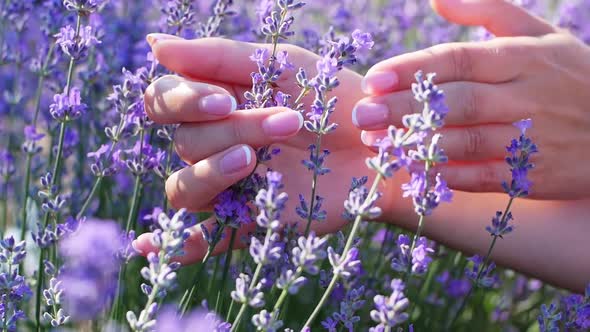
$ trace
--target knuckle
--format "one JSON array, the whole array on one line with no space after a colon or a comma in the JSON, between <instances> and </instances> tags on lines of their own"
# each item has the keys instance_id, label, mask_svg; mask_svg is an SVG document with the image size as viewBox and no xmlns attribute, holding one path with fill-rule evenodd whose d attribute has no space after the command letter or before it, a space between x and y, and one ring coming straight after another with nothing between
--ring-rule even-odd
<instances>
[{"instance_id":1,"label":"knuckle","mask_svg":"<svg viewBox=\"0 0 590 332\"><path fill-rule=\"evenodd\" d=\"M235 119L231 121L230 120L231 125L231 129L232 141L236 143L236 144L244 142L245 135L242 131L244 130L244 128L241 124L241 122Z\"/></svg>"},{"instance_id":2,"label":"knuckle","mask_svg":"<svg viewBox=\"0 0 590 332\"><path fill-rule=\"evenodd\" d=\"M486 164L479 167L478 181L481 191L497 191L500 186L502 179L502 177L498 169L495 165L491 164Z\"/></svg>"},{"instance_id":3,"label":"knuckle","mask_svg":"<svg viewBox=\"0 0 590 332\"><path fill-rule=\"evenodd\" d=\"M182 199L184 195L182 193L178 184L178 175L179 174L175 173L168 178L165 183L165 189L166 195L171 206L176 209L179 209L183 207Z\"/></svg>"},{"instance_id":4,"label":"knuckle","mask_svg":"<svg viewBox=\"0 0 590 332\"><path fill-rule=\"evenodd\" d=\"M465 91L462 99L463 101L462 113L465 123L474 123L478 120L479 112L479 108L481 97L479 93L473 84L465 84L463 91Z\"/></svg>"},{"instance_id":5,"label":"knuckle","mask_svg":"<svg viewBox=\"0 0 590 332\"><path fill-rule=\"evenodd\" d=\"M465 80L469 80L473 76L474 64L474 60L472 54L470 50L464 46L460 45L452 45L449 50L451 64L451 68L453 68L454 78L457 79L461 78Z\"/></svg>"},{"instance_id":6,"label":"knuckle","mask_svg":"<svg viewBox=\"0 0 590 332\"><path fill-rule=\"evenodd\" d=\"M481 155L484 137L482 130L478 127L468 127L464 129L465 133L465 150L464 152L466 157L476 157Z\"/></svg>"},{"instance_id":7,"label":"knuckle","mask_svg":"<svg viewBox=\"0 0 590 332\"><path fill-rule=\"evenodd\" d=\"M190 163L196 162L193 157L192 149L196 146L195 144L197 139L196 136L191 134L189 128L181 124L176 130L174 137L174 147L176 152L180 158Z\"/></svg>"}]
</instances>

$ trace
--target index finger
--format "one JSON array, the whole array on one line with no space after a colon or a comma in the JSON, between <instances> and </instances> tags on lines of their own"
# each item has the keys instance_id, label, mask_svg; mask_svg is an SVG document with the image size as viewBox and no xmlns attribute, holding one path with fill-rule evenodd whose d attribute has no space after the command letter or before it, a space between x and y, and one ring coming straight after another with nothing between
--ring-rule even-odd
<instances>
[{"instance_id":1,"label":"index finger","mask_svg":"<svg viewBox=\"0 0 590 332\"><path fill-rule=\"evenodd\" d=\"M235 97L229 92L221 87L215 85L193 81L174 75L166 75L151 83L145 91L144 98L145 109L150 119L158 123L163 124L186 122L196 122L218 120L227 117L237 109L237 102Z\"/></svg>"},{"instance_id":2,"label":"index finger","mask_svg":"<svg viewBox=\"0 0 590 332\"><path fill-rule=\"evenodd\" d=\"M405 54L380 62L370 69L363 80L363 91L368 94L382 94L395 91L409 89L414 81L414 74L420 70L427 72L437 72L437 83L457 81L470 81L482 83L499 83L511 81L520 75L523 69L530 60L531 47L535 45L531 37L513 37L509 38L497 38L486 42L452 43L437 45L427 49Z\"/></svg>"},{"instance_id":3,"label":"index finger","mask_svg":"<svg viewBox=\"0 0 590 332\"><path fill-rule=\"evenodd\" d=\"M224 83L250 86L252 82L251 73L258 71L256 63L250 59L257 49L267 49L269 53L273 50L271 44L259 44L243 42L219 38L205 38L190 40L175 38L167 38L153 39L161 34L150 34L147 38L150 43L154 55L162 65L174 72L189 78L208 81L224 82ZM301 48L288 44L278 44L278 51L288 51L289 57L295 64L308 68L313 68L318 57L314 54ZM280 76L280 80L291 80L294 75L294 71L286 71Z\"/></svg>"}]
</instances>

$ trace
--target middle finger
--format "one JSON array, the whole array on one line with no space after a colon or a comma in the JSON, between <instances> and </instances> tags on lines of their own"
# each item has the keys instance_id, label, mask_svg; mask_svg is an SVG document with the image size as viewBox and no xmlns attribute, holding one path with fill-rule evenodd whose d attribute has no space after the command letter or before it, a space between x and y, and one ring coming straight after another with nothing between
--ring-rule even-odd
<instances>
[{"instance_id":1,"label":"middle finger","mask_svg":"<svg viewBox=\"0 0 590 332\"><path fill-rule=\"evenodd\" d=\"M438 85L445 92L446 102L450 110L445 120L446 124L452 126L459 126L490 123L511 123L523 118L527 118L526 113L529 107L517 92L517 83L513 82L501 84L490 84L470 82L451 82ZM367 97L359 101L352 112L353 123L360 129L369 130L385 129L390 125L401 126L403 116L410 114L422 112L423 105L416 101L411 90L405 90L380 96Z\"/></svg>"}]
</instances>

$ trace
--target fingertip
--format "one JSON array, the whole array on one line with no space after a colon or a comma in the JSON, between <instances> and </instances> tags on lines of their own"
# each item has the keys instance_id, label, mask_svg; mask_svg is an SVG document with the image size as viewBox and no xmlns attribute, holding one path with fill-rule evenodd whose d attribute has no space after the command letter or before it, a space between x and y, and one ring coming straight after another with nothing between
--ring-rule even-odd
<instances>
[{"instance_id":1,"label":"fingertip","mask_svg":"<svg viewBox=\"0 0 590 332\"><path fill-rule=\"evenodd\" d=\"M147 35L146 36L146 40L150 46L151 47L153 48L159 41L168 40L183 40L183 38L173 35L161 33L151 33Z\"/></svg>"},{"instance_id":2,"label":"fingertip","mask_svg":"<svg viewBox=\"0 0 590 332\"><path fill-rule=\"evenodd\" d=\"M294 136L300 131L304 123L303 115L298 111L287 109L270 115L263 120L261 124L262 130L269 140L279 140Z\"/></svg>"},{"instance_id":3,"label":"fingertip","mask_svg":"<svg viewBox=\"0 0 590 332\"><path fill-rule=\"evenodd\" d=\"M398 74L394 71L369 71L366 75L361 82L361 88L364 93L370 95L378 95L383 94L389 92L393 92L399 83L399 78Z\"/></svg>"},{"instance_id":4,"label":"fingertip","mask_svg":"<svg viewBox=\"0 0 590 332\"><path fill-rule=\"evenodd\" d=\"M367 131L363 130L361 132L360 139L361 137L361 142L365 145L369 147L371 146L371 142L369 140L367 133Z\"/></svg>"},{"instance_id":5,"label":"fingertip","mask_svg":"<svg viewBox=\"0 0 590 332\"><path fill-rule=\"evenodd\" d=\"M132 242L132 246L140 255L145 256L149 253L152 252L156 251L156 249L151 242L152 237L152 233L145 233L138 236L137 239Z\"/></svg>"}]
</instances>

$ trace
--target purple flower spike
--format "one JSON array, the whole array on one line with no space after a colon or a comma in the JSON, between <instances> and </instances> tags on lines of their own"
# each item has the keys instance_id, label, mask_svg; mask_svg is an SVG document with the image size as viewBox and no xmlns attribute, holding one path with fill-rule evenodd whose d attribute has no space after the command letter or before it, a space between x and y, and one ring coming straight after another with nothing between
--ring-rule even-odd
<instances>
[{"instance_id":1,"label":"purple flower spike","mask_svg":"<svg viewBox=\"0 0 590 332\"><path fill-rule=\"evenodd\" d=\"M371 311L370 316L376 323L380 323L375 327L370 330L372 331L382 331L386 329L389 329L405 322L410 317L405 311L409 305L409 301L404 294L405 284L399 279L394 279L391 283L392 294L388 297L381 295L376 295L374 298L375 308L377 309Z\"/></svg>"}]
</instances>

